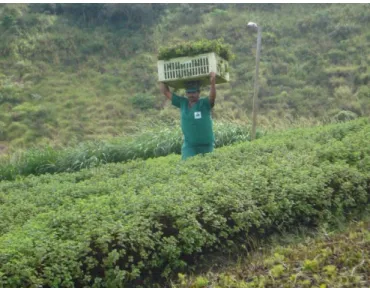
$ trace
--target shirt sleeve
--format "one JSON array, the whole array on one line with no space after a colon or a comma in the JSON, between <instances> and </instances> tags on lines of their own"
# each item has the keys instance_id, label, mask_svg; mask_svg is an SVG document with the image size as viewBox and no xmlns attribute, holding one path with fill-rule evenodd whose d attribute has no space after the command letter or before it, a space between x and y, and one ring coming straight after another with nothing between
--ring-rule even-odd
<instances>
[{"instance_id":1,"label":"shirt sleeve","mask_svg":"<svg viewBox=\"0 0 370 288\"><path fill-rule=\"evenodd\" d=\"M183 99L182 98L184 97L181 97L173 93L172 94L172 105L174 105L176 107L181 108L181 103Z\"/></svg>"}]
</instances>

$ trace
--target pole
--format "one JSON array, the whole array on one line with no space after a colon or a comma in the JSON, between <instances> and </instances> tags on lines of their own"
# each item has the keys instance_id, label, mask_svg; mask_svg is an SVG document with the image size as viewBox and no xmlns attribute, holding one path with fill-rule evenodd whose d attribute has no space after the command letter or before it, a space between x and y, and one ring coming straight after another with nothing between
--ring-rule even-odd
<instances>
[{"instance_id":1,"label":"pole","mask_svg":"<svg viewBox=\"0 0 370 288\"><path fill-rule=\"evenodd\" d=\"M259 75L259 63L260 59L261 39L262 29L259 25L257 28L258 35L257 36L256 62L256 70L255 75L254 90L253 103L252 126L252 130L251 141L255 140L256 134L256 123L257 119L258 99L259 85L258 81Z\"/></svg>"}]
</instances>

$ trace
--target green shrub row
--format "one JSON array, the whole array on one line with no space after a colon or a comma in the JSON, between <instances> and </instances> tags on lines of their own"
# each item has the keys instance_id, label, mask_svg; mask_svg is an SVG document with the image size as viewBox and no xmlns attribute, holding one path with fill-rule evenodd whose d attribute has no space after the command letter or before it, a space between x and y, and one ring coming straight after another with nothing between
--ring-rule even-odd
<instances>
[{"instance_id":1,"label":"green shrub row","mask_svg":"<svg viewBox=\"0 0 370 288\"><path fill-rule=\"evenodd\" d=\"M206 39L202 39L202 40L177 44L167 48L161 47L158 54L158 60L168 60L173 58L189 56L193 56L201 54L213 52L228 61L233 60L235 57L231 50L231 45L226 44L223 39L210 40Z\"/></svg>"},{"instance_id":2,"label":"green shrub row","mask_svg":"<svg viewBox=\"0 0 370 288\"><path fill-rule=\"evenodd\" d=\"M158 128L129 137L118 138L108 141L103 141L83 142L74 147L69 147L62 149L54 149L51 147L38 148L30 149L17 155L14 155L0 162L0 180L13 180L18 176L24 176L32 174L37 175L48 173L72 172L85 168L95 167L102 164L121 162L139 158L144 159L168 155L172 153L181 154L182 136L180 127L174 128L163 127L165 128ZM226 122L216 122L214 126L215 139L215 146L216 148L238 142L246 141L250 141L250 127ZM257 138L261 137L263 133L258 130Z\"/></svg>"},{"instance_id":3,"label":"green shrub row","mask_svg":"<svg viewBox=\"0 0 370 288\"><path fill-rule=\"evenodd\" d=\"M190 267L198 257L204 257L212 251L228 251L238 244L245 244L254 237L265 237L277 231L287 230L298 225L312 227L325 222L333 224L360 216L368 208L370 192L370 149L367 144L370 136L369 119L360 119L351 122L310 129L297 129L274 135L270 135L251 143L247 142L219 149L208 155L195 157L184 162L176 155L154 159L130 161L124 164L109 164L92 169L54 175L30 176L25 179L0 183L0 286L11 287L155 287L154 283Z\"/></svg>"}]
</instances>

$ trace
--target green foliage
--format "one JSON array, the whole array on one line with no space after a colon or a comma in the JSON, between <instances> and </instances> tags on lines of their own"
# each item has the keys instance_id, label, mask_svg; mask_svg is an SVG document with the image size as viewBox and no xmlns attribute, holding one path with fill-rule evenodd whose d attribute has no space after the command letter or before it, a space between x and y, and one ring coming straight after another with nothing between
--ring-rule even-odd
<instances>
[{"instance_id":1,"label":"green foliage","mask_svg":"<svg viewBox=\"0 0 370 288\"><path fill-rule=\"evenodd\" d=\"M359 98L364 100L367 101L370 99L370 88L367 86L360 86L357 93L357 97L359 97Z\"/></svg>"},{"instance_id":2,"label":"green foliage","mask_svg":"<svg viewBox=\"0 0 370 288\"><path fill-rule=\"evenodd\" d=\"M234 53L237 60L230 63L230 84L217 85L218 101L215 109L222 108L226 113L215 113L215 119L221 120L226 114L246 123L251 116L255 60L256 34L246 28L248 21L253 21L262 25L262 47L260 63L260 104L259 111L267 126L275 126L287 118L289 123L295 124L303 118L321 122L331 119L342 110L351 111L360 116L370 114L370 106L365 89L370 83L369 59L370 52L368 44L370 37L368 4L351 5L311 4L178 4L112 4L90 3L83 4L43 3L37 4L5 4L0 6L0 102L0 119L6 126L1 138L12 150L45 144L69 145L71 141L83 141L115 136L121 133L131 133L140 124L155 121L158 117L157 110L135 108L135 104L131 101L133 96L147 94L159 98L156 62L158 50L182 54L197 53L207 49ZM13 109L25 103L51 111L39 116L37 125L25 117L18 119ZM8 129L14 120L27 128L23 133L14 133ZM178 44L179 51L163 48ZM32 95L39 95L36 100Z\"/></svg>"},{"instance_id":3,"label":"green foliage","mask_svg":"<svg viewBox=\"0 0 370 288\"><path fill-rule=\"evenodd\" d=\"M42 148L35 148L20 152L3 159L0 163L0 180L10 180L15 179L20 176L24 176L32 174L38 175L48 173L72 172L80 170L84 168L92 168L103 164L110 163L123 162L139 158L145 159L169 155L173 153L180 154L183 140L180 128L172 129L164 127L158 127L158 128L138 133L130 137L117 137L109 141L92 141L82 142L75 146L68 147L61 149L54 149L49 146ZM250 140L250 127L231 123L221 122L216 122L214 126L215 142L216 148ZM32 117L43 111L34 106L25 105L22 107L18 106L18 111L25 114L20 114L19 117L27 116L30 120L35 121ZM15 122L10 126L13 137L26 133L27 127L19 123ZM258 130L256 134L256 138L262 137L263 133Z\"/></svg>"},{"instance_id":4,"label":"green foliage","mask_svg":"<svg viewBox=\"0 0 370 288\"><path fill-rule=\"evenodd\" d=\"M89 286L89 287L154 286L153 280L168 277L187 270L200 254L207 258L207 251L232 251L234 245L245 244L246 239L264 238L276 232L289 231L293 226L316 227L319 224L335 225L349 219L357 219L362 216L369 204L369 193L370 150L368 140L370 135L369 120L367 118L329 126L310 129L298 129L265 136L263 139L251 143L245 142L232 147L225 147L205 156L197 156L184 162L176 155L143 161L141 159L124 164L111 164L77 173L31 176L24 179L0 182L0 276L1 286L58 286L58 287ZM251 274L255 283L271 283L274 278L289 281L290 271L296 271L294 263L286 267L282 263L266 262L268 270L259 269L263 278L266 271L275 278L265 277L263 281L259 274ZM312 276L322 270L325 276L336 272L321 258L306 257L300 265L302 271ZM341 267L353 267L362 261L359 253L344 255ZM276 256L276 261L284 261L287 256L283 251ZM208 285L207 279L200 277L196 281L197 285ZM221 278L227 284L233 280L227 274ZM307 278L297 278L297 281L306 281Z\"/></svg>"},{"instance_id":5,"label":"green foliage","mask_svg":"<svg viewBox=\"0 0 370 288\"><path fill-rule=\"evenodd\" d=\"M200 54L214 52L227 61L233 60L235 56L231 51L231 45L224 43L224 39L220 39L212 40L203 39L201 40L192 42L180 43L171 47L165 48L161 47L159 50L158 59L161 60L168 60L172 58L182 57L187 56L194 56Z\"/></svg>"},{"instance_id":6,"label":"green foliage","mask_svg":"<svg viewBox=\"0 0 370 288\"><path fill-rule=\"evenodd\" d=\"M353 120L359 117L358 116L356 113L355 113L351 111L341 111L333 117L337 121L346 121Z\"/></svg>"},{"instance_id":7,"label":"green foliage","mask_svg":"<svg viewBox=\"0 0 370 288\"><path fill-rule=\"evenodd\" d=\"M14 16L10 15L6 15L2 17L2 25L5 29L9 29L12 25L13 26L15 21Z\"/></svg>"},{"instance_id":8,"label":"green foliage","mask_svg":"<svg viewBox=\"0 0 370 288\"><path fill-rule=\"evenodd\" d=\"M355 25L346 24L344 25L337 25L334 29L329 35L330 36L334 38L335 40L340 41L347 39L350 36L359 32L360 30L360 28L359 27Z\"/></svg>"},{"instance_id":9,"label":"green foliage","mask_svg":"<svg viewBox=\"0 0 370 288\"><path fill-rule=\"evenodd\" d=\"M35 122L39 119L46 118L47 118L48 111L43 107L41 106L32 104L28 102L25 102L20 105L18 105L13 109L14 115L13 117L17 118L19 120L23 119L28 121Z\"/></svg>"},{"instance_id":10,"label":"green foliage","mask_svg":"<svg viewBox=\"0 0 370 288\"><path fill-rule=\"evenodd\" d=\"M155 108L156 102L156 98L151 95L150 95L142 93L139 94L135 94L130 100L134 107L144 110L151 109Z\"/></svg>"},{"instance_id":11,"label":"green foliage","mask_svg":"<svg viewBox=\"0 0 370 288\"><path fill-rule=\"evenodd\" d=\"M22 86L9 80L8 78L3 78L5 79L0 79L0 105L4 103L8 103L13 105L16 104L20 103L25 100L24 99L23 91Z\"/></svg>"},{"instance_id":12,"label":"green foliage","mask_svg":"<svg viewBox=\"0 0 370 288\"><path fill-rule=\"evenodd\" d=\"M0 182L0 287L84 287L155 286L149 280L173 275L188 268L199 255L207 256L210 251L231 251L232 246L254 237L259 238L300 225L311 227L327 222L331 225L358 216L369 206L369 120L360 119L332 126L266 136L263 140L220 149L209 155L180 162L177 155L143 161L134 159L146 159L180 152L182 132L166 128L129 138L118 138L112 141L85 141L76 146L57 150L50 148L28 150L23 154L12 154L0 167L1 178L14 180ZM255 60L255 34L246 32L246 21L255 21L263 27L260 78L261 117L274 123L286 118L293 125L302 117L329 117L335 121L344 121L369 113L369 27L370 16L368 4L348 5L233 4L177 5L159 4L0 4L0 140L10 147L35 145L52 140L62 145L74 138L75 142L131 132L159 117L170 123L179 115L176 110L133 109L135 104L130 101L133 95L157 95L155 57L160 46L175 43L193 43L197 39L226 39L213 47L221 53L227 44L241 61L233 61L230 86L220 86L215 113L245 120L241 115L250 114ZM362 285L360 276L369 274L360 250L368 247L368 234L357 245L336 252L343 255L334 264L329 250L310 255L301 247L291 255L308 254L295 262L282 262L288 257L284 251L253 273L250 286L286 286L293 282L302 287L319 285L353 287ZM217 147L249 139L249 129L224 123L215 131ZM200 40L198 46L184 44L180 50L166 50L170 53L194 53L213 45ZM223 286L247 287L245 279L236 283L233 276L224 273L219 279ZM211 281L200 276L197 286L210 285ZM352 241L341 241L340 248ZM102 164L122 161L126 164ZM345 239L357 239L356 233Z\"/></svg>"},{"instance_id":13,"label":"green foliage","mask_svg":"<svg viewBox=\"0 0 370 288\"><path fill-rule=\"evenodd\" d=\"M343 61L344 63L346 59L346 52L341 50L335 49L333 49L328 52L328 57L331 62L336 65L343 65Z\"/></svg>"},{"instance_id":14,"label":"green foliage","mask_svg":"<svg viewBox=\"0 0 370 288\"><path fill-rule=\"evenodd\" d=\"M29 7L33 13L41 13L48 14L63 15L71 18L81 25L101 25L107 23L121 26L122 25L126 25L133 29L137 28L140 24L142 22L148 25L154 23L160 14L159 14L164 8L166 4L156 4L158 5L149 4L145 5L141 4L114 4L92 3L77 4L59 3L53 4L50 3L46 4L30 4Z\"/></svg>"},{"instance_id":15,"label":"green foliage","mask_svg":"<svg viewBox=\"0 0 370 288\"><path fill-rule=\"evenodd\" d=\"M4 29L7 30L11 28L15 28L17 26L17 22L24 14L26 10L27 9L25 5L21 5L17 4L19 5L7 5L2 7L2 9L0 17L1 24Z\"/></svg>"},{"instance_id":16,"label":"green foliage","mask_svg":"<svg viewBox=\"0 0 370 288\"><path fill-rule=\"evenodd\" d=\"M182 274L176 284L171 285L172 288L179 288L196 287L197 279L201 278L208 282L211 287L226 288L281 287L318 287L322 288L333 287L366 287L368 276L370 272L369 265L367 265L370 261L369 257L370 253L369 248L370 233L368 229L369 221L353 224L344 231L338 231L334 233L325 231L313 239L310 236L296 244L284 245L276 245L271 249L265 249L261 252L255 253L241 264L224 267L227 272L211 271L203 276L192 277Z\"/></svg>"}]
</instances>

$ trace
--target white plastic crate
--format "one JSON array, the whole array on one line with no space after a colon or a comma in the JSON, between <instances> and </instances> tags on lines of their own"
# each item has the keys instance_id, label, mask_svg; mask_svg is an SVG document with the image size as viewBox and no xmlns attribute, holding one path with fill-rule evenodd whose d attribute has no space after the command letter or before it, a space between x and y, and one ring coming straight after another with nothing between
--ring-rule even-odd
<instances>
[{"instance_id":1,"label":"white plastic crate","mask_svg":"<svg viewBox=\"0 0 370 288\"><path fill-rule=\"evenodd\" d=\"M210 85L210 79L209 75L212 71L216 73L216 84L225 83L229 81L229 63L215 53L209 53L188 57L183 57L173 58L169 60L158 60L158 78L160 82L163 82L172 87L177 88L184 88L185 82L190 81L199 80L202 85Z\"/></svg>"}]
</instances>

